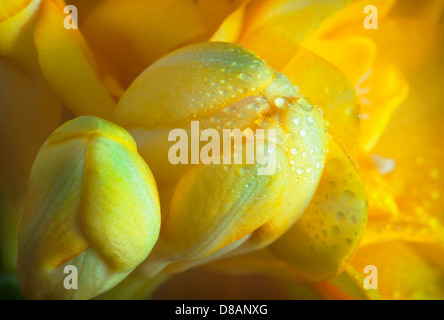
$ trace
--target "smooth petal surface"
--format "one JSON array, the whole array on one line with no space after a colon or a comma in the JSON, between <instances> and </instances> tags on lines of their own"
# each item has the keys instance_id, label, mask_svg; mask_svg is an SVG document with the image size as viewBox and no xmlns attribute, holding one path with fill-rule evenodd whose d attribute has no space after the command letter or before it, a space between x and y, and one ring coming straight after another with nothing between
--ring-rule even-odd
<instances>
[{"instance_id":1,"label":"smooth petal surface","mask_svg":"<svg viewBox=\"0 0 444 320\"><path fill-rule=\"evenodd\" d=\"M38 54L39 65L47 81L66 106L76 115L93 115L108 119L112 113L115 103L102 84L91 53L79 31L74 29L65 29L63 22L65 18L63 11L64 7L50 0L46 0L42 2L34 31L34 39Z\"/></svg>"},{"instance_id":2,"label":"smooth petal surface","mask_svg":"<svg viewBox=\"0 0 444 320\"><path fill-rule=\"evenodd\" d=\"M360 78L364 75L366 71L370 69L375 58L376 50L375 44L367 37L350 36L345 38L323 39L314 38L304 44L305 47L340 69L347 77L349 81L353 84L357 83Z\"/></svg>"},{"instance_id":3,"label":"smooth petal surface","mask_svg":"<svg viewBox=\"0 0 444 320\"><path fill-rule=\"evenodd\" d=\"M361 147L364 151L370 151L374 146L381 136L395 110L406 98L409 90L408 85L404 77L396 67L392 66L386 66L378 65L370 70L366 79L359 84L360 88L357 89L361 106L362 115L361 128L361 134L359 138Z\"/></svg>"},{"instance_id":4,"label":"smooth petal surface","mask_svg":"<svg viewBox=\"0 0 444 320\"><path fill-rule=\"evenodd\" d=\"M0 5L0 55L10 58L34 73L37 72L37 59L35 55L35 48L33 44L33 37L32 33L33 21L39 10L41 0L23 0L18 1L3 1Z\"/></svg>"},{"instance_id":5,"label":"smooth petal surface","mask_svg":"<svg viewBox=\"0 0 444 320\"><path fill-rule=\"evenodd\" d=\"M444 276L442 260L442 251L429 245L416 245L401 241L392 241L372 245L364 246L358 250L351 263L354 268L359 272L367 265L372 265L377 268L378 282L378 291L381 297L387 299L443 299L444 295L443 278Z\"/></svg>"},{"instance_id":6,"label":"smooth petal surface","mask_svg":"<svg viewBox=\"0 0 444 320\"><path fill-rule=\"evenodd\" d=\"M161 1L147 0L132 0L124 2L117 0L109 0L101 2L88 11L82 30L91 46L98 52L112 65L121 85L125 88L147 67L162 56L205 32L205 24L200 20L198 7L190 0L165 0Z\"/></svg>"},{"instance_id":7,"label":"smooth petal surface","mask_svg":"<svg viewBox=\"0 0 444 320\"><path fill-rule=\"evenodd\" d=\"M0 58L0 80L2 84L0 88L0 147L3 152L0 162L0 190L4 195L22 196L25 190L30 169L38 150L49 134L61 123L61 105L48 86L42 78L31 78L26 75L6 59Z\"/></svg>"},{"instance_id":8,"label":"smooth petal surface","mask_svg":"<svg viewBox=\"0 0 444 320\"><path fill-rule=\"evenodd\" d=\"M26 205L19 236L19 248L18 271L21 288L27 298L36 299L84 299L91 298L107 290L123 279L148 255L158 236L160 221L158 196L154 180L147 166L137 154L134 141L124 130L110 123L95 117L80 117L61 126L51 135L42 147L32 168L30 179ZM79 279L78 290L66 290L63 285L64 269L68 265L77 266Z\"/></svg>"},{"instance_id":9,"label":"smooth petal surface","mask_svg":"<svg viewBox=\"0 0 444 320\"><path fill-rule=\"evenodd\" d=\"M247 48L253 51L268 62L272 67L280 71L293 55L298 46L304 39L308 37L315 31L319 24L323 22L345 7L350 1L306 1L281 0L277 1L252 1L249 5L249 13L247 16L243 33L238 42Z\"/></svg>"}]
</instances>

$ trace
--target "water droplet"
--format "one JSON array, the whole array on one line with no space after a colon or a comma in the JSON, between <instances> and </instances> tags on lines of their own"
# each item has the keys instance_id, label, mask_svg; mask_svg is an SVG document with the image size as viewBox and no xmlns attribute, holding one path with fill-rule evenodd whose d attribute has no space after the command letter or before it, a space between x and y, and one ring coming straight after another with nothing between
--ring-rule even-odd
<instances>
[{"instance_id":1,"label":"water droplet","mask_svg":"<svg viewBox=\"0 0 444 320\"><path fill-rule=\"evenodd\" d=\"M284 97L279 97L274 100L274 104L275 104L277 108L282 109L288 105L288 103L287 99L283 98Z\"/></svg>"},{"instance_id":2,"label":"water droplet","mask_svg":"<svg viewBox=\"0 0 444 320\"><path fill-rule=\"evenodd\" d=\"M300 176L304 171L302 168L298 168L297 171L297 172Z\"/></svg>"},{"instance_id":3,"label":"water droplet","mask_svg":"<svg viewBox=\"0 0 444 320\"><path fill-rule=\"evenodd\" d=\"M237 112L236 106L235 108L232 104L231 106L230 106L226 108L225 107L225 112L231 114L233 114Z\"/></svg>"},{"instance_id":4,"label":"water droplet","mask_svg":"<svg viewBox=\"0 0 444 320\"><path fill-rule=\"evenodd\" d=\"M335 225L335 226L332 227L332 233L333 235L337 235L341 232L340 231L339 227Z\"/></svg>"},{"instance_id":5,"label":"water droplet","mask_svg":"<svg viewBox=\"0 0 444 320\"><path fill-rule=\"evenodd\" d=\"M239 76L239 78L243 81L247 82L251 81L251 76L247 73L241 73Z\"/></svg>"},{"instance_id":6,"label":"water droplet","mask_svg":"<svg viewBox=\"0 0 444 320\"><path fill-rule=\"evenodd\" d=\"M302 97L298 100L298 103L302 109L309 112L312 111L313 107L312 105L306 98Z\"/></svg>"},{"instance_id":7,"label":"water droplet","mask_svg":"<svg viewBox=\"0 0 444 320\"><path fill-rule=\"evenodd\" d=\"M248 167L241 167L239 170L239 174L242 175L246 174L250 172L250 168Z\"/></svg>"},{"instance_id":8,"label":"water droplet","mask_svg":"<svg viewBox=\"0 0 444 320\"><path fill-rule=\"evenodd\" d=\"M301 137L306 137L308 133L307 132L305 129L301 129L303 130L300 130L299 135L300 133Z\"/></svg>"},{"instance_id":9,"label":"water droplet","mask_svg":"<svg viewBox=\"0 0 444 320\"><path fill-rule=\"evenodd\" d=\"M343 212L342 211L338 211L336 214L336 220L339 222L343 223L345 220L345 216Z\"/></svg>"}]
</instances>

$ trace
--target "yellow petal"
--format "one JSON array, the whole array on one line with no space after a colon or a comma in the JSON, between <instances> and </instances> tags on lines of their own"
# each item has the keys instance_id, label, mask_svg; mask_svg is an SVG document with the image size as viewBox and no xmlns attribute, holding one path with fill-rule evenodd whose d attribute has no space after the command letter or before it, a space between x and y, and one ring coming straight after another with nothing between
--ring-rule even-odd
<instances>
[{"instance_id":1,"label":"yellow petal","mask_svg":"<svg viewBox=\"0 0 444 320\"><path fill-rule=\"evenodd\" d=\"M300 93L310 98L312 102L322 109L329 128L347 152L354 154L357 146L356 139L359 127L359 112L354 89L348 79L335 67L311 52L301 47L284 68L282 72L296 85L299 87Z\"/></svg>"},{"instance_id":2,"label":"yellow petal","mask_svg":"<svg viewBox=\"0 0 444 320\"><path fill-rule=\"evenodd\" d=\"M442 106L444 102L443 96L440 88L444 82L444 78L441 72L443 65L441 57L444 49L443 44L442 34L436 41L437 45L419 69L409 74L407 79L411 89L408 96L404 102L393 115L386 130L372 151L374 153L394 160L395 166L392 172L388 173L385 177L393 190L393 194L399 203L400 210L406 214L413 215L425 220L429 217L443 223L442 209L444 205L444 198L443 194L444 186L444 153L443 143L440 138L444 133L442 123L444 116L444 110Z\"/></svg>"},{"instance_id":3,"label":"yellow petal","mask_svg":"<svg viewBox=\"0 0 444 320\"><path fill-rule=\"evenodd\" d=\"M31 78L27 76L7 60L0 59L0 80L2 84L0 88L0 147L3 152L0 161L0 191L8 195L22 196L26 187L29 171L36 155L41 145L49 134L61 123L61 105L42 78Z\"/></svg>"},{"instance_id":4,"label":"yellow petal","mask_svg":"<svg viewBox=\"0 0 444 320\"><path fill-rule=\"evenodd\" d=\"M375 44L367 37L353 36L341 38L337 37L331 39L313 38L304 43L304 47L318 55L338 68L342 72L344 73L352 84L356 84L360 78L364 75L366 71L370 69L375 59L376 51Z\"/></svg>"},{"instance_id":5,"label":"yellow petal","mask_svg":"<svg viewBox=\"0 0 444 320\"><path fill-rule=\"evenodd\" d=\"M367 192L369 204L369 219L386 219L391 220L396 218L399 214L399 210L395 199L393 195L391 187L384 177L388 172L381 172L376 165L371 155L363 153L361 153L357 159L359 173L364 183Z\"/></svg>"},{"instance_id":6,"label":"yellow petal","mask_svg":"<svg viewBox=\"0 0 444 320\"><path fill-rule=\"evenodd\" d=\"M20 64L24 66L28 69L36 73L37 60L35 56L35 49L33 45L32 33L33 19L37 14L40 4L40 0L22 0L18 1L3 1L0 5L0 54L9 57Z\"/></svg>"},{"instance_id":7,"label":"yellow petal","mask_svg":"<svg viewBox=\"0 0 444 320\"><path fill-rule=\"evenodd\" d=\"M210 0L198 0L194 1L201 21L205 27L205 32L198 37L201 39L207 41L214 32L221 24L227 16L228 16L245 2L247 1L242 0L216 0L218 1ZM212 40L215 41L223 41L230 42L232 41L222 40Z\"/></svg>"},{"instance_id":8,"label":"yellow petal","mask_svg":"<svg viewBox=\"0 0 444 320\"><path fill-rule=\"evenodd\" d=\"M280 70L289 60L295 52L299 44L313 33L319 25L345 7L349 1L345 0L325 3L320 1L306 1L281 0L277 1L253 1L250 5L245 20L245 25L243 34L238 43L253 51L268 62L275 69Z\"/></svg>"},{"instance_id":9,"label":"yellow petal","mask_svg":"<svg viewBox=\"0 0 444 320\"><path fill-rule=\"evenodd\" d=\"M358 90L358 98L361 103L362 120L361 123L361 134L359 138L362 149L366 151L370 151L379 139L387 125L393 113L396 109L405 99L408 93L408 85L403 76L394 66L384 66L378 65L371 69L369 75L368 79L364 80L360 85L363 89ZM362 94L359 92L364 90L366 92Z\"/></svg>"},{"instance_id":10,"label":"yellow petal","mask_svg":"<svg viewBox=\"0 0 444 320\"><path fill-rule=\"evenodd\" d=\"M321 291L324 299L335 300L380 300L381 298L376 289L368 289L364 288L364 274L356 270L351 266L349 265L340 275L326 282L322 282L317 284Z\"/></svg>"},{"instance_id":11,"label":"yellow petal","mask_svg":"<svg viewBox=\"0 0 444 320\"><path fill-rule=\"evenodd\" d=\"M101 83L95 68L93 60L85 41L79 31L74 29L65 29L63 24L65 16L61 8L51 1L45 0L41 5L34 32L34 38L40 66L45 78L67 107L76 115L94 115L109 119L114 107L114 101Z\"/></svg>"},{"instance_id":12,"label":"yellow petal","mask_svg":"<svg viewBox=\"0 0 444 320\"><path fill-rule=\"evenodd\" d=\"M86 299L91 298L107 290L123 279L141 262L146 258L158 237L160 221L159 202L154 180L146 164L137 154L135 144L129 134L119 127L95 117L79 117L62 125L48 139L42 147L32 168L27 196L26 207L20 229L19 240L18 274L22 291L28 299ZM64 269L67 265L74 265L78 271L78 290L66 290L63 285Z\"/></svg>"},{"instance_id":13,"label":"yellow petal","mask_svg":"<svg viewBox=\"0 0 444 320\"><path fill-rule=\"evenodd\" d=\"M131 4L117 0L101 1L91 9L82 27L85 36L93 48L106 58L113 67L121 84L125 88L148 66L165 54L197 36L204 33L205 28L199 17L198 10L192 0L166 0L162 1L148 0L130 0Z\"/></svg>"},{"instance_id":14,"label":"yellow petal","mask_svg":"<svg viewBox=\"0 0 444 320\"><path fill-rule=\"evenodd\" d=\"M153 128L162 126L179 125L209 114L225 105L253 94L270 84L274 78L271 69L252 53L238 46L215 42L189 46L174 52L147 68L132 84L120 101L115 111L115 118L117 122L125 126L129 124L147 128ZM198 76L195 71L199 70Z\"/></svg>"},{"instance_id":15,"label":"yellow petal","mask_svg":"<svg viewBox=\"0 0 444 320\"><path fill-rule=\"evenodd\" d=\"M211 38L211 41L220 42L237 42L240 38L244 22L245 11L245 5L242 5L236 10L227 17L219 27L216 31Z\"/></svg>"},{"instance_id":16,"label":"yellow petal","mask_svg":"<svg viewBox=\"0 0 444 320\"><path fill-rule=\"evenodd\" d=\"M442 257L443 252L432 248L427 245L415 245L400 241L389 242L365 246L360 248L351 262L354 268L359 272L364 270L365 266L372 265L377 268L378 291L381 297L387 299L444 299L444 289L442 280L444 275L442 261L438 264L435 259L432 259L428 256L430 249L434 256Z\"/></svg>"},{"instance_id":17,"label":"yellow petal","mask_svg":"<svg viewBox=\"0 0 444 320\"><path fill-rule=\"evenodd\" d=\"M337 275L343 270L357 246L364 232L367 220L367 196L362 182L356 170L346 155L334 141L330 139L329 148L324 171L318 188L309 206L292 228L270 246L270 250L286 261L304 277L314 281L326 280Z\"/></svg>"},{"instance_id":18,"label":"yellow petal","mask_svg":"<svg viewBox=\"0 0 444 320\"><path fill-rule=\"evenodd\" d=\"M408 17L412 17L418 19L439 23L440 20L444 11L444 3L439 0L425 0L418 3L407 1L396 1L396 3L392 10L392 15L397 16Z\"/></svg>"}]
</instances>

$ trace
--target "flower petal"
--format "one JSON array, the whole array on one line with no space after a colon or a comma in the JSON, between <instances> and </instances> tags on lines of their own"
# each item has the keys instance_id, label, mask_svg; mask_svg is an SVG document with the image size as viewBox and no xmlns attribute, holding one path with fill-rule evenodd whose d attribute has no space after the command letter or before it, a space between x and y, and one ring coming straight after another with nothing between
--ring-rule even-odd
<instances>
[{"instance_id":1,"label":"flower petal","mask_svg":"<svg viewBox=\"0 0 444 320\"><path fill-rule=\"evenodd\" d=\"M387 299L444 299L444 288L442 280L444 276L442 260L440 264L429 257L429 252L436 257L442 257L443 252L427 245L415 245L400 241L392 241L360 247L351 263L357 271L363 271L366 265L372 265L377 268L378 290L381 297Z\"/></svg>"},{"instance_id":2,"label":"flower petal","mask_svg":"<svg viewBox=\"0 0 444 320\"><path fill-rule=\"evenodd\" d=\"M302 1L286 0L273 1L268 0L266 1L254 1L249 5L248 12L246 16L244 31L241 38L238 42L254 52L267 61L270 66L280 71L293 55L299 44L307 37L316 30L317 26L345 7L349 1L345 0L331 2L319 1L310 1L306 0Z\"/></svg>"},{"instance_id":3,"label":"flower petal","mask_svg":"<svg viewBox=\"0 0 444 320\"><path fill-rule=\"evenodd\" d=\"M29 78L8 61L0 58L0 100L0 148L5 151L0 160L0 191L6 195L23 196L31 166L40 147L50 133L61 123L61 105L48 86L42 78Z\"/></svg>"},{"instance_id":4,"label":"flower petal","mask_svg":"<svg viewBox=\"0 0 444 320\"><path fill-rule=\"evenodd\" d=\"M301 94L309 97L312 102L322 109L329 128L347 152L355 154L357 145L356 138L358 134L359 124L359 111L354 90L348 79L335 67L316 55L301 47L284 68L282 72L296 85L299 87Z\"/></svg>"},{"instance_id":5,"label":"flower petal","mask_svg":"<svg viewBox=\"0 0 444 320\"><path fill-rule=\"evenodd\" d=\"M301 217L292 228L270 246L270 250L286 261L300 273L303 277L315 281L325 280L335 276L343 270L356 248L364 232L367 220L367 196L362 182L356 170L346 155L334 141L330 139L329 148L324 171L318 188L309 206Z\"/></svg>"},{"instance_id":6,"label":"flower petal","mask_svg":"<svg viewBox=\"0 0 444 320\"><path fill-rule=\"evenodd\" d=\"M361 134L359 138L362 149L366 151L370 151L379 139L387 125L392 115L396 109L405 99L408 93L408 85L402 74L393 66L386 66L378 65L371 69L371 73L367 80L360 85L369 89L365 94L359 94L359 98L361 102L362 117L361 126Z\"/></svg>"},{"instance_id":7,"label":"flower petal","mask_svg":"<svg viewBox=\"0 0 444 320\"><path fill-rule=\"evenodd\" d=\"M343 38L337 37L332 39L312 38L308 41L304 43L304 47L315 53L341 70L347 77L352 84L356 84L360 78L364 75L366 71L370 69L375 59L376 51L375 44L367 37L352 36Z\"/></svg>"},{"instance_id":8,"label":"flower petal","mask_svg":"<svg viewBox=\"0 0 444 320\"><path fill-rule=\"evenodd\" d=\"M134 0L123 2L119 0L110 0L101 2L91 9L82 27L82 31L94 50L100 53L113 66L121 85L125 88L147 67L162 56L186 42L205 32L205 28L200 19L197 7L191 0L165 0L161 1L149 0Z\"/></svg>"},{"instance_id":9,"label":"flower petal","mask_svg":"<svg viewBox=\"0 0 444 320\"><path fill-rule=\"evenodd\" d=\"M159 202L155 182L147 166L136 152L135 143L127 132L115 125L95 117L80 117L66 123L53 132L40 150L31 170L27 199L19 234L18 274L22 291L28 299L89 299L105 291L123 279L140 263L146 258L157 239L160 227L160 215ZM78 271L78 290L66 290L62 284L65 277L64 268L68 265L74 265Z\"/></svg>"},{"instance_id":10,"label":"flower petal","mask_svg":"<svg viewBox=\"0 0 444 320\"><path fill-rule=\"evenodd\" d=\"M37 50L40 67L47 81L68 108L76 115L94 115L109 119L115 104L111 97L102 84L97 73L92 56L80 32L74 29L65 29L63 23L64 17L63 10L50 0L44 0L41 5L34 32L34 39Z\"/></svg>"},{"instance_id":11,"label":"flower petal","mask_svg":"<svg viewBox=\"0 0 444 320\"><path fill-rule=\"evenodd\" d=\"M149 67L136 79L119 102L115 112L116 121L124 126L131 125L146 128L154 128L162 126L180 125L207 115L231 103L253 94L269 85L275 79L272 70L252 53L238 46L221 43L212 42L184 47L170 54ZM199 76L195 71L199 69Z\"/></svg>"}]
</instances>

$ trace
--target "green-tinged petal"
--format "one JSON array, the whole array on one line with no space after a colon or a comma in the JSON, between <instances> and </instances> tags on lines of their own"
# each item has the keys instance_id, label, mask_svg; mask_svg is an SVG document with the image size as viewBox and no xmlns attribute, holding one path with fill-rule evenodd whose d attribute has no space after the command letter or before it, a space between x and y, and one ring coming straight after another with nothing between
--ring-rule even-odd
<instances>
[{"instance_id":1,"label":"green-tinged petal","mask_svg":"<svg viewBox=\"0 0 444 320\"><path fill-rule=\"evenodd\" d=\"M124 125L135 125L146 128L154 128L158 127L184 124L191 120L195 120L240 99L253 95L270 84L274 78L272 70L252 53L239 46L223 43L202 43L180 49L168 55L146 69L132 84L120 101L115 112L116 121Z\"/></svg>"},{"instance_id":2,"label":"green-tinged petal","mask_svg":"<svg viewBox=\"0 0 444 320\"><path fill-rule=\"evenodd\" d=\"M145 266L149 274L158 272L172 262L178 262L167 269L171 270L181 269L183 262L204 258L228 246L238 246L252 237L251 233L265 224L272 218L275 212L285 211L285 204L281 196L289 180L290 163L282 150L278 147L276 153L276 171L270 175L258 176L258 165L204 165L196 166L185 173L177 185L164 223L159 241Z\"/></svg>"},{"instance_id":3,"label":"green-tinged petal","mask_svg":"<svg viewBox=\"0 0 444 320\"><path fill-rule=\"evenodd\" d=\"M84 299L91 298L111 288L124 278L140 263L146 258L157 239L160 225L159 202L155 182L145 162L138 156L134 142L127 132L115 125L95 117L80 117L66 123L57 129L48 139L42 147L32 167L29 183L26 206L20 230L19 243L18 274L22 291L27 298L36 299ZM74 265L78 271L78 290L68 290L63 286L64 268L68 265Z\"/></svg>"},{"instance_id":4,"label":"green-tinged petal","mask_svg":"<svg viewBox=\"0 0 444 320\"><path fill-rule=\"evenodd\" d=\"M334 277L344 269L356 248L364 232L367 220L367 198L364 186L355 168L341 148L330 138L329 149L323 174L317 190L309 206L301 217L292 228L270 246L270 250L290 264L299 273L305 278L315 281L325 280Z\"/></svg>"}]
</instances>

